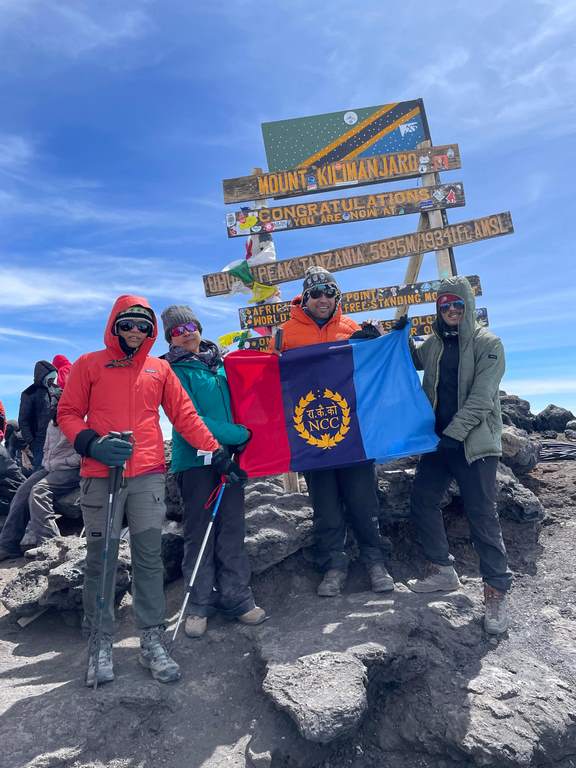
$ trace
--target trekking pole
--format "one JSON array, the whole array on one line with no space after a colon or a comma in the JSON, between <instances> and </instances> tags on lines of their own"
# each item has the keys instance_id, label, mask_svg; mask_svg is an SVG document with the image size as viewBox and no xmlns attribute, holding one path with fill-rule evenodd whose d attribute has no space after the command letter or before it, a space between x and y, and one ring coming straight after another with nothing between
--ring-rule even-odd
<instances>
[{"instance_id":1,"label":"trekking pole","mask_svg":"<svg viewBox=\"0 0 576 768\"><path fill-rule=\"evenodd\" d=\"M108 495L104 542L102 553L101 572L96 603L95 629L93 633L94 641L94 682L93 687L96 691L98 684L99 658L101 643L103 612L105 600L106 576L110 543L112 534L117 497L122 481L124 466L109 467L108 484ZM132 432L110 432L108 436L128 440L132 437Z\"/></svg>"},{"instance_id":2,"label":"trekking pole","mask_svg":"<svg viewBox=\"0 0 576 768\"><path fill-rule=\"evenodd\" d=\"M210 495L204 507L208 509L213 500L215 492L217 492L216 500L214 506L200 549L188 586L186 594L179 614L178 619L171 642L174 643L188 603L189 599L202 559L223 495L226 487L226 483L221 481L220 487L215 489Z\"/></svg>"}]
</instances>

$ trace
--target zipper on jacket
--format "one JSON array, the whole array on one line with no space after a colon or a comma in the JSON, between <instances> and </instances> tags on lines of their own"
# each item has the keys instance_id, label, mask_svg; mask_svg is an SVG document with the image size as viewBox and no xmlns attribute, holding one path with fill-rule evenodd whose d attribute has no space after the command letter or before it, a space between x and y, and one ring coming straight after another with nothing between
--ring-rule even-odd
<instances>
[{"instance_id":1,"label":"zipper on jacket","mask_svg":"<svg viewBox=\"0 0 576 768\"><path fill-rule=\"evenodd\" d=\"M434 396L433 411L435 412L438 400L439 371L441 359L443 355L444 351L444 344L441 339L441 349L438 358L436 366L436 371L434 385Z\"/></svg>"}]
</instances>

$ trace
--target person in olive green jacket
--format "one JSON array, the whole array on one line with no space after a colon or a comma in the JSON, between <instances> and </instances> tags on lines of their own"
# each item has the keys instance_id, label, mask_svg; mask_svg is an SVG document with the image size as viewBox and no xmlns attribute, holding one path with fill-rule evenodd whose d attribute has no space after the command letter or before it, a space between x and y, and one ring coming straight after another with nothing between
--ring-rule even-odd
<instances>
[{"instance_id":1,"label":"person in olive green jacket","mask_svg":"<svg viewBox=\"0 0 576 768\"><path fill-rule=\"evenodd\" d=\"M208 617L219 611L246 624L259 624L266 619L265 610L256 606L250 586L251 571L248 556L244 545L245 521L243 484L248 476L236 465L234 476L237 481L226 488L214 523L213 532L208 543L188 602L185 632L190 637L201 637L206 630ZM212 342L201 338L202 326L189 307L172 305L162 312L166 340L171 346L165 356L191 399L198 413L219 443L234 453L249 441L251 434L246 427L234 423L231 412L230 395L219 348ZM177 431L173 430L171 473L176 473L184 504L184 557L181 569L188 583L210 518L210 511L204 508L205 502L220 480L220 476Z\"/></svg>"},{"instance_id":2,"label":"person in olive green jacket","mask_svg":"<svg viewBox=\"0 0 576 768\"><path fill-rule=\"evenodd\" d=\"M440 503L452 477L458 482L474 547L479 557L486 606L485 630L494 634L504 632L509 625L506 598L512 579L496 507L496 475L498 459L502 452L501 442L502 424L499 396L499 385L505 369L504 349L500 339L476 321L475 300L471 286L465 277L453 277L443 281L438 291L437 318L433 325L433 333L419 348L410 342L415 366L424 371L423 387L434 409L436 432L440 439L437 450L420 458L412 490L411 514L428 563L425 578L409 580L408 585L414 592L430 592L457 589L460 584L449 549Z\"/></svg>"}]
</instances>

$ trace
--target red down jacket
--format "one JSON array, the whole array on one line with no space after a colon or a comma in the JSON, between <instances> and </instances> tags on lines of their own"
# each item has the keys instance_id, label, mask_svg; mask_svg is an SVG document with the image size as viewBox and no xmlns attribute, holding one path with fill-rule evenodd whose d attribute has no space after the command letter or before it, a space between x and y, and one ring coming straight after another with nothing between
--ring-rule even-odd
<instances>
[{"instance_id":1,"label":"red down jacket","mask_svg":"<svg viewBox=\"0 0 576 768\"><path fill-rule=\"evenodd\" d=\"M132 306L139 305L151 310L147 301L141 297L124 294L116 300L108 321L104 338L106 349L82 355L73 365L58 406L58 425L79 453L83 455L81 475L85 477L106 477L110 469L101 463L85 456L87 445L96 433L101 436L113 431L133 431L134 451L126 466L125 476L132 477L162 468L165 464L163 438L159 422L159 407L162 407L178 432L193 446L202 450L216 451L219 445L198 415L190 399L166 361L147 355L157 337L157 323L154 317L154 334L145 340L126 367L105 367L110 361L125 358L117 337L112 333L114 321L118 314Z\"/></svg>"}]
</instances>

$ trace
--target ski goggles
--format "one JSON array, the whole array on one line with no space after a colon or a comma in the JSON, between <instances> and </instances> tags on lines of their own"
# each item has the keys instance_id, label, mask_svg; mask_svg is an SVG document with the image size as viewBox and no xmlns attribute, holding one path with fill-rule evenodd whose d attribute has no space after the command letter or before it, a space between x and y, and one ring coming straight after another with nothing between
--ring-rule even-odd
<instances>
[{"instance_id":1,"label":"ski goggles","mask_svg":"<svg viewBox=\"0 0 576 768\"><path fill-rule=\"evenodd\" d=\"M465 307L465 302L462 300L454 300L456 301L444 302L439 305L439 309L441 313L447 313L451 308L457 311L464 311Z\"/></svg>"},{"instance_id":2,"label":"ski goggles","mask_svg":"<svg viewBox=\"0 0 576 768\"><path fill-rule=\"evenodd\" d=\"M326 296L328 298L333 298L338 294L338 290L334 286L330 285L325 285L321 284L317 285L310 289L309 294L310 298L314 299L318 299L322 296Z\"/></svg>"},{"instance_id":3,"label":"ski goggles","mask_svg":"<svg viewBox=\"0 0 576 768\"><path fill-rule=\"evenodd\" d=\"M183 335L186 333L193 333L199 330L197 324L193 322L189 322L175 327L170 332L172 337L178 337Z\"/></svg>"},{"instance_id":4,"label":"ski goggles","mask_svg":"<svg viewBox=\"0 0 576 768\"><path fill-rule=\"evenodd\" d=\"M144 320L137 320L126 319L117 321L116 326L117 331L127 332L135 329L141 333L151 334L153 330L153 325L150 321Z\"/></svg>"}]
</instances>

